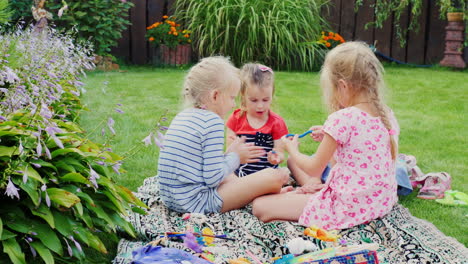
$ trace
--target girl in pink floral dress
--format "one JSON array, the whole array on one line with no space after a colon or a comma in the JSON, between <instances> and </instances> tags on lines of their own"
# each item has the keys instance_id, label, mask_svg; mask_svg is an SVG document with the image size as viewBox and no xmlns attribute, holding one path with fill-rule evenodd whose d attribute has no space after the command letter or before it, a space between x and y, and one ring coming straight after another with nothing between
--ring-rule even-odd
<instances>
[{"instance_id":1,"label":"girl in pink floral dress","mask_svg":"<svg viewBox=\"0 0 468 264\"><path fill-rule=\"evenodd\" d=\"M315 155L311 157L298 151L298 136L282 139L291 160L310 178L303 186L292 192L263 196L253 201L253 212L261 221L285 220L296 221L305 226L316 225L327 230L348 228L381 217L390 211L397 200L397 183L395 177L395 158L397 154L397 138L399 128L393 113L382 100L383 76L383 67L369 47L362 42L347 42L336 47L327 54L321 73L321 84L326 102L332 113L322 127L316 125L313 135L315 139L319 138L321 142ZM331 160L333 165L329 176L323 186L317 183L317 177Z\"/></svg>"}]
</instances>

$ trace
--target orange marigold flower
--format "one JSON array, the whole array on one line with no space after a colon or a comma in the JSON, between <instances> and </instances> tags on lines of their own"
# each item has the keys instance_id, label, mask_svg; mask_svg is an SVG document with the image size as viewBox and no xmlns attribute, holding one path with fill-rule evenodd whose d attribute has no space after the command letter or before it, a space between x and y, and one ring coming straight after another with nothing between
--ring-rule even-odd
<instances>
[{"instance_id":1,"label":"orange marigold flower","mask_svg":"<svg viewBox=\"0 0 468 264\"><path fill-rule=\"evenodd\" d=\"M149 40L151 42L155 40L154 37L150 37Z\"/></svg>"},{"instance_id":2,"label":"orange marigold flower","mask_svg":"<svg viewBox=\"0 0 468 264\"><path fill-rule=\"evenodd\" d=\"M172 31L169 31L168 34L171 35L172 35Z\"/></svg>"},{"instance_id":3,"label":"orange marigold flower","mask_svg":"<svg viewBox=\"0 0 468 264\"><path fill-rule=\"evenodd\" d=\"M325 47L330 47L332 45L328 42L327 41L325 45L327 46Z\"/></svg>"},{"instance_id":4,"label":"orange marigold flower","mask_svg":"<svg viewBox=\"0 0 468 264\"><path fill-rule=\"evenodd\" d=\"M176 30L176 28L174 27L170 27L170 30L175 32Z\"/></svg>"},{"instance_id":5,"label":"orange marigold flower","mask_svg":"<svg viewBox=\"0 0 468 264\"><path fill-rule=\"evenodd\" d=\"M166 19L169 17L166 15L165 15L161 18Z\"/></svg>"},{"instance_id":6,"label":"orange marigold flower","mask_svg":"<svg viewBox=\"0 0 468 264\"><path fill-rule=\"evenodd\" d=\"M178 32L173 32L174 37L175 36L178 36Z\"/></svg>"},{"instance_id":7,"label":"orange marigold flower","mask_svg":"<svg viewBox=\"0 0 468 264\"><path fill-rule=\"evenodd\" d=\"M185 34L184 36L185 38L189 38L189 34Z\"/></svg>"}]
</instances>

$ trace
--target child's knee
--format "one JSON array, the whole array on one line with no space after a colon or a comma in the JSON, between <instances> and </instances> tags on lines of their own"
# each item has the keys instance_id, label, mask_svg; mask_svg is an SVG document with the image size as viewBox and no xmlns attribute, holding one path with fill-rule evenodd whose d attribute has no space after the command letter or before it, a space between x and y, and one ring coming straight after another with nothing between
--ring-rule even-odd
<instances>
[{"instance_id":1,"label":"child's knee","mask_svg":"<svg viewBox=\"0 0 468 264\"><path fill-rule=\"evenodd\" d=\"M256 216L260 221L265 222L269 221L268 214L266 213L268 213L265 207L266 207L261 196L252 202L252 214Z\"/></svg>"}]
</instances>

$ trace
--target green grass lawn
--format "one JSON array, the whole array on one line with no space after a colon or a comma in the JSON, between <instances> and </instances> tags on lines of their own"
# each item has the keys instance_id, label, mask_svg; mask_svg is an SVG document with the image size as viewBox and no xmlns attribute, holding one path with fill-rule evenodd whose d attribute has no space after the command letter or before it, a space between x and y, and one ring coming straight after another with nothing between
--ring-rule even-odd
<instances>
[{"instance_id":1,"label":"green grass lawn","mask_svg":"<svg viewBox=\"0 0 468 264\"><path fill-rule=\"evenodd\" d=\"M389 90L387 101L396 114L401 128L399 153L411 154L417 158L417 163L424 173L446 171L453 177L452 188L468 193L468 120L467 116L468 96L468 70L458 72L440 68L413 68L390 66L386 68L386 80ZM158 149L153 146L139 148L141 142L157 124L163 114L168 118L166 125L181 108L180 92L186 69L169 69L141 67L130 67L121 72L92 72L85 81L87 92L82 95L83 102L89 110L82 113L80 123L90 133L90 138L101 143L107 141L100 133L100 128L110 116L115 120L116 135L112 139L111 146L116 153L126 156L128 151L137 147L137 153L130 153L123 166L127 172L116 178L118 183L135 191L142 183L144 179L155 175L157 171ZM273 109L284 117L291 133L302 133L312 125L321 124L326 120L327 114L321 100L318 77L318 73L276 72L276 93ZM453 207L441 205L433 201L417 199L414 191L410 196L400 197L400 203L409 209L414 216L427 220L448 236L454 237L466 246L468 245L468 207ZM305 153L313 153L318 145L309 139L302 139L301 150ZM115 108L123 109L124 114L116 113Z\"/></svg>"}]
</instances>

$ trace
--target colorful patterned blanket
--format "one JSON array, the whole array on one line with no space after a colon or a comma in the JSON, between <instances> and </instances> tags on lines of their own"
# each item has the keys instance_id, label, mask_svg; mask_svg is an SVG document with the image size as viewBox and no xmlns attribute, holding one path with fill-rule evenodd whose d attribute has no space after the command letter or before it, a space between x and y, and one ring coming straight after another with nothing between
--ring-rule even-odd
<instances>
[{"instance_id":1,"label":"colorful patterned blanket","mask_svg":"<svg viewBox=\"0 0 468 264\"><path fill-rule=\"evenodd\" d=\"M182 219L182 214L168 210L159 199L157 188L157 178L153 177L145 180L144 184L139 189L137 195L140 199L151 207L147 215L131 214L128 219L134 226L139 238L135 241L123 239L119 242L118 251L113 263L118 264L132 262L132 251L158 238L163 232L185 232L187 225L197 228L209 227L217 234L225 234L236 241L216 239L214 243L217 250L215 263L225 263L229 260L244 257L248 258L246 250L251 252L264 262L271 262L271 258L290 253L285 245L293 238L300 237L310 240L321 249L332 246L330 242L323 242L303 235L304 228L296 223L278 221L264 224L252 215L250 207L221 214L211 214L201 218ZM380 263L468 263L468 249L456 240L443 234L434 226L430 223L412 216L407 209L397 204L389 214L382 218L339 232L350 245L369 242L378 243L380 247L377 253ZM169 240L167 246L189 251L182 242Z\"/></svg>"}]
</instances>

